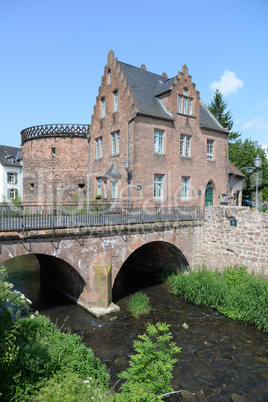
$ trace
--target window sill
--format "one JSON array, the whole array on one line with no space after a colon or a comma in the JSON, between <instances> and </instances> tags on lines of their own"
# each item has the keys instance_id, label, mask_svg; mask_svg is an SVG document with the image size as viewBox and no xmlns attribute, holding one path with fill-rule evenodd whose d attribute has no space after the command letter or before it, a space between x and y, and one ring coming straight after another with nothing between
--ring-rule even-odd
<instances>
[{"instance_id":1,"label":"window sill","mask_svg":"<svg viewBox=\"0 0 268 402\"><path fill-rule=\"evenodd\" d=\"M120 156L120 152L119 154L111 155L110 154L110 158L115 158Z\"/></svg>"}]
</instances>

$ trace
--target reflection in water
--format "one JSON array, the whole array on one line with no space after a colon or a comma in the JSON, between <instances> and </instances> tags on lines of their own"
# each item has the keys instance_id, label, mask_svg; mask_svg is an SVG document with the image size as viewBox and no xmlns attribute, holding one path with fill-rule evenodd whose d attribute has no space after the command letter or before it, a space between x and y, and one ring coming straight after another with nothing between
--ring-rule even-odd
<instances>
[{"instance_id":1,"label":"reflection in water","mask_svg":"<svg viewBox=\"0 0 268 402\"><path fill-rule=\"evenodd\" d=\"M126 275L126 271L119 281L119 289L114 295L121 310L117 315L111 315L96 319L80 307L70 301L63 296L40 289L39 268L36 258L32 256L25 256L13 260L6 264L11 282L29 298L33 301L34 308L47 315L60 326L64 324L73 332L80 333L83 337L84 341L109 368L114 383L119 379L115 374L127 367L128 355L134 352L133 341L144 332L147 323L166 322L170 324L173 339L182 350L178 357L179 361L175 364L173 382L175 388L184 388L196 393L200 400L206 396L210 396L210 401L229 401L232 394L236 393L247 396L250 401L268 401L268 334L257 330L252 326L247 326L240 322L229 320L211 309L185 303L182 299L169 294L167 285L152 284L145 290L151 300L152 310L149 315L139 320L132 318L127 310L129 289L122 291L122 287L126 287L125 275L129 283L133 285L134 281L141 283L142 279L139 273L132 271L135 276ZM189 325L188 331L181 328L184 321Z\"/></svg>"}]
</instances>

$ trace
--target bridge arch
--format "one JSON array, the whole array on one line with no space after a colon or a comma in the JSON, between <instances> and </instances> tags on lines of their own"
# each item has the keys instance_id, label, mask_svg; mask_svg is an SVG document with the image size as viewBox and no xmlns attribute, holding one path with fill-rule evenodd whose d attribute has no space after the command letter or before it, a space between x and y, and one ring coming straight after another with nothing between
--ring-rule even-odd
<instances>
[{"instance_id":1,"label":"bridge arch","mask_svg":"<svg viewBox=\"0 0 268 402\"><path fill-rule=\"evenodd\" d=\"M168 242L159 240L145 243L133 251L124 262L117 274L113 284L113 301L116 302L122 297L126 296L126 295L153 285L162 282L165 275L174 271L182 271L186 270L189 264L185 256L177 246Z\"/></svg>"},{"instance_id":2,"label":"bridge arch","mask_svg":"<svg viewBox=\"0 0 268 402\"><path fill-rule=\"evenodd\" d=\"M36 268L39 266L40 278L40 287L43 288L48 286L55 289L77 303L85 286L85 281L76 269L71 265L69 263L58 257L45 254L35 253L28 253L26 254L19 255L2 262L2 263L8 270L15 267L15 269L25 266L29 265ZM25 259L26 256L31 258Z\"/></svg>"}]
</instances>

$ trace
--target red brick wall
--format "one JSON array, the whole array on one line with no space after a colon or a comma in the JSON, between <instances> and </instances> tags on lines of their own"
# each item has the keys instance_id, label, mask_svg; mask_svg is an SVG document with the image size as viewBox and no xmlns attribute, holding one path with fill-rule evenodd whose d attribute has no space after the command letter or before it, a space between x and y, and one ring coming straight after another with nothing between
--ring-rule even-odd
<instances>
[{"instance_id":1,"label":"red brick wall","mask_svg":"<svg viewBox=\"0 0 268 402\"><path fill-rule=\"evenodd\" d=\"M87 176L87 139L80 137L57 137L51 137L47 138L40 136L39 138L35 138L25 142L23 145L23 199L24 203L36 202L40 204L59 204L73 200L75 192L80 199L86 196ZM52 155L52 148L55 148L55 156Z\"/></svg>"},{"instance_id":2,"label":"red brick wall","mask_svg":"<svg viewBox=\"0 0 268 402\"><path fill-rule=\"evenodd\" d=\"M147 116L137 115L129 125L129 153L131 177L130 184L130 199L137 203L162 202L203 204L205 200L205 192L207 184L211 181L214 187L214 197L213 202L216 206L220 201L220 194L227 194L227 134L210 130L201 129L199 121L199 94L188 73L187 67L183 66L182 71L174 80L170 92L163 94L161 98L167 109L173 114L174 122ZM95 178L103 176L114 163L122 177L118 181L118 186L121 190L120 199L125 201L127 197L127 177L124 162L127 158L127 122L134 114L135 110L139 105L133 103L131 92L117 62L110 50L99 90L90 128L91 138L90 152L91 168L91 179L94 183L91 187L91 198L97 191ZM178 94L182 95L185 87L188 91L187 96L193 100L193 116L187 116L178 113ZM154 200L154 174L164 174L164 195L163 200ZM191 158L180 158L180 134L191 136ZM164 154L154 154L154 129L164 130ZM120 140L121 144L120 155L111 157L111 133L120 129ZM182 176L190 177L190 199L181 201L181 180ZM103 137L103 157L100 161L95 159L95 139L101 136ZM214 141L214 161L207 161L207 139ZM118 89L119 99L119 108L117 113L113 113L113 91ZM105 96L105 117L101 119L101 100ZM108 83L109 69L111 73L111 84ZM110 195L109 180L108 182L108 195ZM137 186L141 186L141 191L137 190Z\"/></svg>"}]
</instances>

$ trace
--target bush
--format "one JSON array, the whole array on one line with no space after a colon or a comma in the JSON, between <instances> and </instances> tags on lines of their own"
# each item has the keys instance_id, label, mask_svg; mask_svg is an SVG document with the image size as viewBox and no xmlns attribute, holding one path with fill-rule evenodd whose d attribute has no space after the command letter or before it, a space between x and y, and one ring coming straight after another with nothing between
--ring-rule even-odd
<instances>
[{"instance_id":1,"label":"bush","mask_svg":"<svg viewBox=\"0 0 268 402\"><path fill-rule=\"evenodd\" d=\"M122 393L114 395L117 401L137 401L141 402L143 401L162 400L163 393L172 391L171 381L172 379L172 371L177 359L172 357L180 352L180 348L178 348L174 342L171 342L172 336L169 330L170 325L163 323L157 323L156 325L148 324L147 329L147 333L138 336L139 340L134 341L134 347L137 353L130 356L130 367L119 374L119 378L128 380L120 386Z\"/></svg>"},{"instance_id":2,"label":"bush","mask_svg":"<svg viewBox=\"0 0 268 402\"><path fill-rule=\"evenodd\" d=\"M130 300L128 309L135 318L137 318L142 315L148 314L151 311L150 300L149 296L141 292L136 293L130 297Z\"/></svg>"},{"instance_id":3,"label":"bush","mask_svg":"<svg viewBox=\"0 0 268 402\"><path fill-rule=\"evenodd\" d=\"M256 276L252 273L248 273L244 266L226 267L222 272L209 270L204 264L201 267L195 268L186 273L180 273L171 275L168 280L174 294L183 296L189 302L200 304L216 309L223 314L230 318L244 321L251 324L255 324L258 329L268 331L268 281L260 276Z\"/></svg>"},{"instance_id":4,"label":"bush","mask_svg":"<svg viewBox=\"0 0 268 402\"><path fill-rule=\"evenodd\" d=\"M66 382L65 378L74 376L74 394L80 380L80 385L85 380L90 380L96 389L96 395L106 393L109 389L109 381L110 377L106 367L100 363L99 359L95 358L93 351L84 345L79 336L60 331L47 317L41 316L36 313L28 317L20 318L22 310L27 310L29 302L21 293L12 290L12 286L8 281L4 271L0 280L0 385L2 400L10 401L11 400L30 400L35 393L40 399L43 394L53 393L50 386L54 389L59 388ZM68 389L62 399L74 400L70 398L68 399ZM60 400L54 397L48 400ZM81 391L85 391L84 386Z\"/></svg>"}]
</instances>

